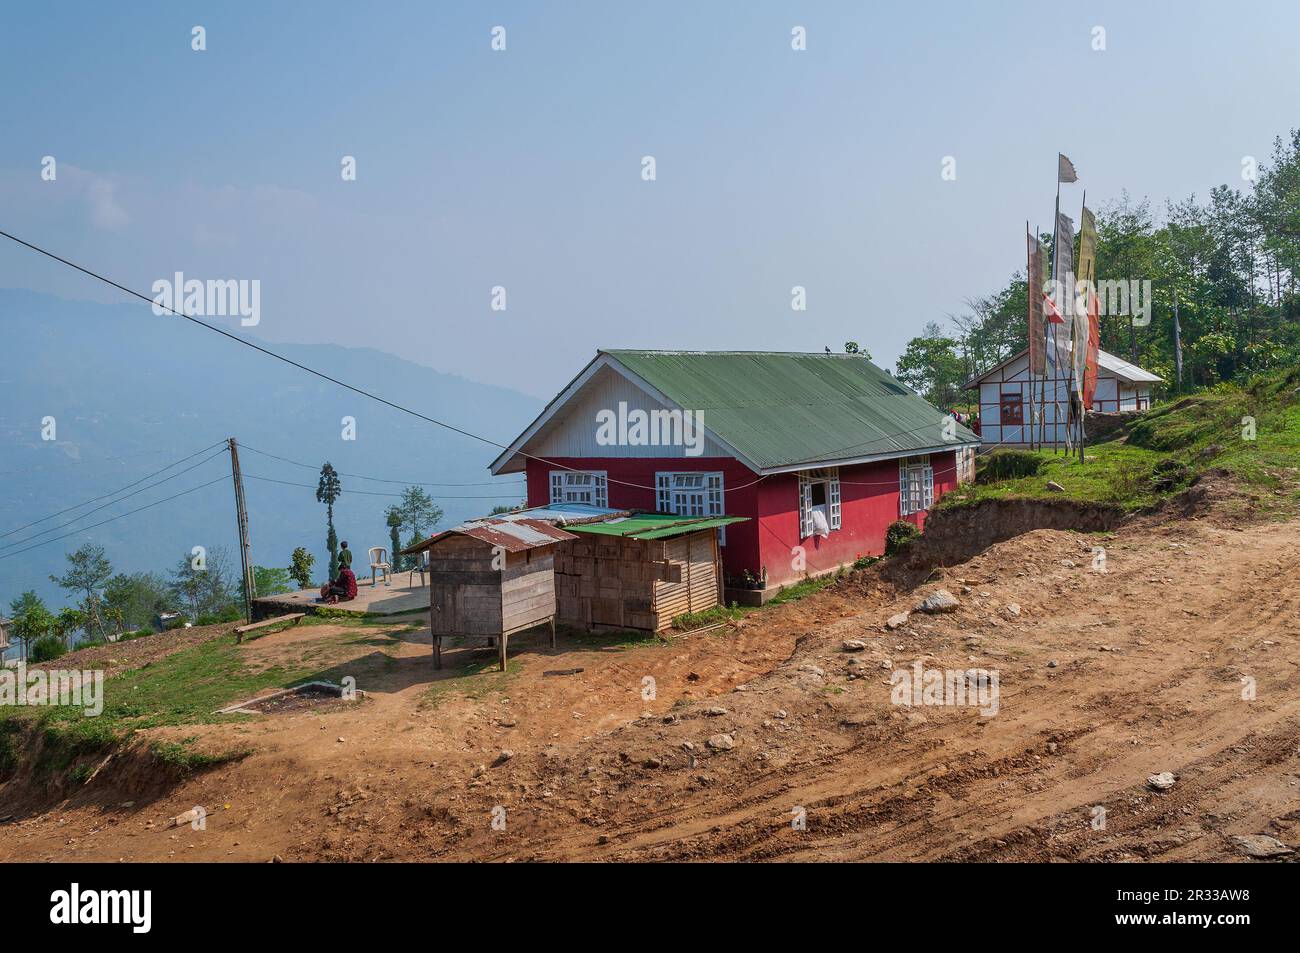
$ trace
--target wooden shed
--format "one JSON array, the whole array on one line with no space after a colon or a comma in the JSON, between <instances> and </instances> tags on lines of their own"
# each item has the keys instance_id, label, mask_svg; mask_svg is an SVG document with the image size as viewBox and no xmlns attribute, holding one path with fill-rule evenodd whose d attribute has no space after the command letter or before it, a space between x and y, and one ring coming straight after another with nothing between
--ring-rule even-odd
<instances>
[{"instance_id":1,"label":"wooden shed","mask_svg":"<svg viewBox=\"0 0 1300 953\"><path fill-rule=\"evenodd\" d=\"M657 632L671 627L674 617L723 604L723 583L717 531L726 524L743 521L742 517L716 517L692 518L669 514L634 514L566 527L575 538L558 545L555 558L555 581L559 622L589 631L638 630Z\"/></svg>"},{"instance_id":2,"label":"wooden shed","mask_svg":"<svg viewBox=\"0 0 1300 953\"><path fill-rule=\"evenodd\" d=\"M508 639L511 635L549 622L551 646L555 647L556 599L554 569L556 545L576 538L548 521L520 518L500 519L484 518L449 529L403 551L407 555L429 551L430 622L435 666L441 668L441 638L452 636L484 638L498 643L501 670L505 671Z\"/></svg>"}]
</instances>

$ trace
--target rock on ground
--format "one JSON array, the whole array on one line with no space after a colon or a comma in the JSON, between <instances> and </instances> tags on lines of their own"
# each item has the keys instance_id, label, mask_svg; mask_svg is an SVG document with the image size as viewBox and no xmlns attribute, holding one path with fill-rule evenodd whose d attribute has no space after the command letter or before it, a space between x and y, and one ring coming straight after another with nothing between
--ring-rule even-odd
<instances>
[{"instance_id":1,"label":"rock on ground","mask_svg":"<svg viewBox=\"0 0 1300 953\"><path fill-rule=\"evenodd\" d=\"M1241 852L1252 857L1264 859L1293 854L1294 850L1272 836L1258 834L1235 835L1231 839Z\"/></svg>"},{"instance_id":2,"label":"rock on ground","mask_svg":"<svg viewBox=\"0 0 1300 953\"><path fill-rule=\"evenodd\" d=\"M956 597L945 589L938 589L928 596L916 607L916 611L934 614L952 612L956 610L960 604Z\"/></svg>"}]
</instances>

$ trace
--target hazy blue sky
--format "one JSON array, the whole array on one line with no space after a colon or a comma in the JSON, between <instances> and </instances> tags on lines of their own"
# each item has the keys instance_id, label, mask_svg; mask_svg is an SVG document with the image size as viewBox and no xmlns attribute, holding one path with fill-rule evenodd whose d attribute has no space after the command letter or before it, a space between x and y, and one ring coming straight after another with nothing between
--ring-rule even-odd
<instances>
[{"instance_id":1,"label":"hazy blue sky","mask_svg":"<svg viewBox=\"0 0 1300 953\"><path fill-rule=\"evenodd\" d=\"M1065 189L1065 208L1076 216L1082 186L1100 203L1127 190L1160 202L1240 181L1242 156L1268 157L1273 138L1299 122L1300 3L1180 3L1164 3L574 3L26 4L5 9L0 37L0 225L147 291L160 276L259 278L262 283L262 338L372 345L443 370L549 397L601 346L817 350L856 338L890 366L909 336L1004 282L1023 262L1024 220L1050 224L1057 149L1073 157L1082 181ZM108 301L120 297L8 244L0 249L0 284ZM427 408L472 427L473 408ZM791 286L807 287L808 312L790 311ZM489 310L491 286L507 287L508 311ZM357 157L358 181L341 181L341 156ZM807 52L790 50L792 26L807 27ZM641 156L656 157L658 181L641 181ZM508 50L490 50L490 29L506 26ZM40 180L42 156L58 159L57 181ZM207 51L191 51L191 27L206 27ZM943 156L956 157L957 181L940 179ZM1106 51L1092 50L1093 27L1106 28Z\"/></svg>"}]
</instances>

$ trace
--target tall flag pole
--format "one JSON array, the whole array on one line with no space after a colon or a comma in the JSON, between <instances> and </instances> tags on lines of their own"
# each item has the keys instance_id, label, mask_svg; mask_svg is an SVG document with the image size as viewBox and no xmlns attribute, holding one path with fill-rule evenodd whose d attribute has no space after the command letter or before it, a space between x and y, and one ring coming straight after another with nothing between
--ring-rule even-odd
<instances>
[{"instance_id":1,"label":"tall flag pole","mask_svg":"<svg viewBox=\"0 0 1300 953\"><path fill-rule=\"evenodd\" d=\"M1061 215L1061 182L1079 182L1079 174L1065 153L1057 151L1057 191L1056 214L1052 234L1052 277L1054 289L1060 291L1061 285L1074 271L1074 224L1069 217ZM1055 325L1066 321L1058 308L1050 308L1048 318L1053 326L1049 327L1051 340L1048 346L1048 361L1049 377L1052 382L1052 443L1056 446L1057 428L1061 423L1061 402L1057 382L1065 379L1062 372L1069 340L1069 334L1062 348L1060 328ZM1075 291L1071 288L1071 294L1063 295L1066 311L1069 314ZM1066 446L1070 444L1070 428L1066 425ZM1054 318L1050 311L1056 311Z\"/></svg>"},{"instance_id":2,"label":"tall flag pole","mask_svg":"<svg viewBox=\"0 0 1300 953\"><path fill-rule=\"evenodd\" d=\"M1046 436L1046 352L1047 346L1048 322L1044 320L1041 338L1043 355L1043 366L1041 378L1039 382L1039 430L1038 445L1040 450ZM1047 247L1041 240L1041 231L1036 225L1034 234L1038 242L1038 273L1040 277L1040 285L1036 292L1037 299L1042 307L1046 296L1040 287L1045 275L1050 273Z\"/></svg>"},{"instance_id":3,"label":"tall flag pole","mask_svg":"<svg viewBox=\"0 0 1300 953\"><path fill-rule=\"evenodd\" d=\"M1045 333L1043 317L1041 256L1039 239L1029 232L1029 224L1027 220L1026 225L1027 255L1027 323L1030 401L1029 441L1031 448L1035 446L1037 425L1035 397L1036 377L1040 378L1044 375L1045 361Z\"/></svg>"},{"instance_id":4,"label":"tall flag pole","mask_svg":"<svg viewBox=\"0 0 1300 953\"><path fill-rule=\"evenodd\" d=\"M1077 278L1085 290L1085 298L1081 309L1075 301L1075 313L1073 317L1073 376L1075 385L1071 403L1076 402L1079 426L1080 462L1084 462L1083 447L1085 436L1086 411L1091 405L1095 388L1099 326L1098 303L1095 292L1097 231L1094 214L1086 207L1086 190L1083 197L1079 238L1080 243Z\"/></svg>"},{"instance_id":5,"label":"tall flag pole","mask_svg":"<svg viewBox=\"0 0 1300 953\"><path fill-rule=\"evenodd\" d=\"M1058 164L1052 258L1052 276L1056 290L1061 287L1060 282L1073 270L1073 223L1060 213L1060 187L1062 183L1072 183L1077 181L1077 173L1071 161L1063 153L1058 153ZM1054 307L1049 310L1049 322L1050 342L1047 349L1054 410L1053 425L1053 442L1055 447L1058 427L1060 423L1060 408L1058 388L1058 379L1062 379L1062 348L1059 331L1055 325L1064 322L1064 316ZM1067 312L1072 294L1064 296ZM1068 338L1064 347L1068 354ZM1055 311L1055 318L1050 312Z\"/></svg>"}]
</instances>

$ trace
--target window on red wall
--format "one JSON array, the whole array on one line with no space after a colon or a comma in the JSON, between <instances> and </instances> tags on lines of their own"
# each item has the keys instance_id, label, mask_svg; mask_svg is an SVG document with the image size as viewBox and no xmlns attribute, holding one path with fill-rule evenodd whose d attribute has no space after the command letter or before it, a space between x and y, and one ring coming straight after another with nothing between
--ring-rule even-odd
<instances>
[{"instance_id":1,"label":"window on red wall","mask_svg":"<svg viewBox=\"0 0 1300 953\"><path fill-rule=\"evenodd\" d=\"M688 516L725 516L723 474L719 472L656 472L656 504L659 511ZM718 532L720 545L725 545L725 527L721 527Z\"/></svg>"},{"instance_id":2,"label":"window on red wall","mask_svg":"<svg viewBox=\"0 0 1300 953\"><path fill-rule=\"evenodd\" d=\"M551 470L550 475L550 503L580 503L604 507L608 506L607 487L607 479L605 471Z\"/></svg>"},{"instance_id":3,"label":"window on red wall","mask_svg":"<svg viewBox=\"0 0 1300 953\"><path fill-rule=\"evenodd\" d=\"M813 514L819 514L827 532L841 529L841 493L838 468L822 468L799 472L800 538L810 537L816 532L818 520Z\"/></svg>"},{"instance_id":4,"label":"window on red wall","mask_svg":"<svg viewBox=\"0 0 1300 953\"><path fill-rule=\"evenodd\" d=\"M929 454L900 459L899 464L900 490L900 515L904 516L928 510L934 500L934 479Z\"/></svg>"}]
</instances>

